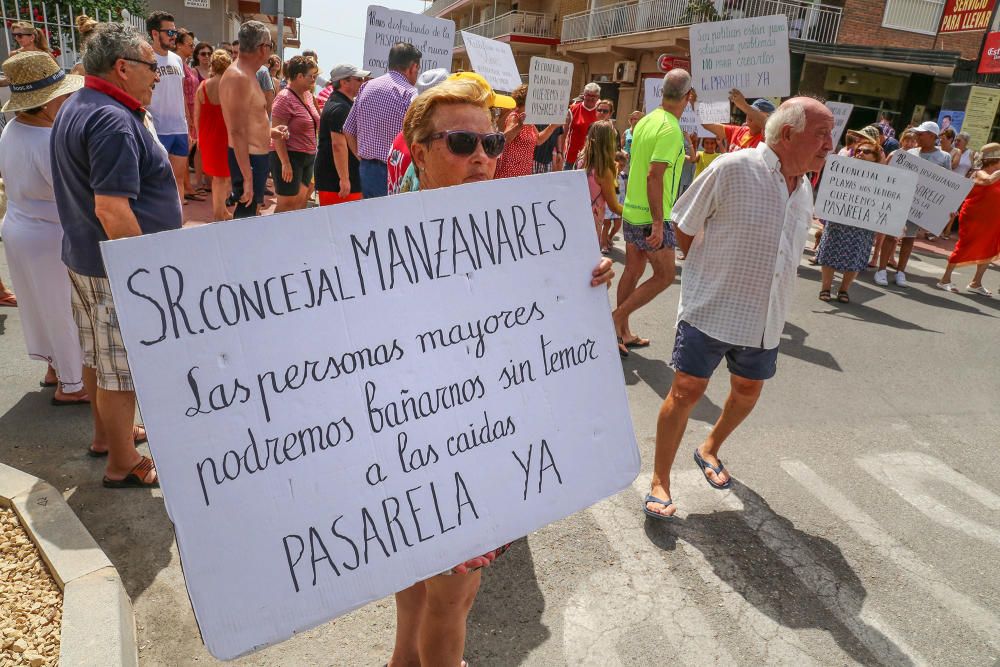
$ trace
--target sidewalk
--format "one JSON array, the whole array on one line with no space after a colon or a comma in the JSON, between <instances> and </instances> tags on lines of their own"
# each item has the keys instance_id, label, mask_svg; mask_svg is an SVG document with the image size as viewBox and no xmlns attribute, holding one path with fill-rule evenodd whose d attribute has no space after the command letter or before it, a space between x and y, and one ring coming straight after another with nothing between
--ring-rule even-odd
<instances>
[{"instance_id":1,"label":"sidewalk","mask_svg":"<svg viewBox=\"0 0 1000 667\"><path fill-rule=\"evenodd\" d=\"M212 212L211 193L204 193L205 201L187 201L182 210L184 223L184 227L192 227L216 221L215 220ZM276 204L276 196L272 195L270 196L265 196L264 207L261 211L261 215L268 215L274 212ZM273 193L273 185L269 179L269 187Z\"/></svg>"}]
</instances>

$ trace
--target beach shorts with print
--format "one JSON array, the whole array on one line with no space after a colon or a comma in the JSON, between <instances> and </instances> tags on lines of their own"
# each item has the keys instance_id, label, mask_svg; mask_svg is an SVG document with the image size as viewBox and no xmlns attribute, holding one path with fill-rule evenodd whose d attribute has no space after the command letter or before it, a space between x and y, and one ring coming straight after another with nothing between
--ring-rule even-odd
<instances>
[{"instance_id":1,"label":"beach shorts with print","mask_svg":"<svg viewBox=\"0 0 1000 667\"><path fill-rule=\"evenodd\" d=\"M751 380L766 380L775 376L778 351L777 347L769 349L733 345L711 337L684 320L678 322L674 346L670 365L677 371L696 377L705 379L710 378L724 356L727 361L727 366L731 374Z\"/></svg>"},{"instance_id":2,"label":"beach shorts with print","mask_svg":"<svg viewBox=\"0 0 1000 667\"><path fill-rule=\"evenodd\" d=\"M635 246L639 249L648 252L653 252L664 249L671 249L676 247L676 241L674 232L672 226L668 220L663 222L664 227L663 242L659 248L653 248L650 244L648 238L652 231L652 224L646 225L633 225L626 220L623 226L623 237L626 242Z\"/></svg>"},{"instance_id":3,"label":"beach shorts with print","mask_svg":"<svg viewBox=\"0 0 1000 667\"><path fill-rule=\"evenodd\" d=\"M95 369L99 388L111 391L135 391L108 279L81 275L69 270L72 288L71 300L73 316L79 331L84 366Z\"/></svg>"}]
</instances>

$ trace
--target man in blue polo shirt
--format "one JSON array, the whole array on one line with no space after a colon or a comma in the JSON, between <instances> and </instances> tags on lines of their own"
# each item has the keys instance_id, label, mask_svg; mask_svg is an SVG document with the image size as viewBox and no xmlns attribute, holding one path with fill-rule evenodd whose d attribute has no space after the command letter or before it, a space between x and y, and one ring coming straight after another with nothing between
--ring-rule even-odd
<instances>
[{"instance_id":1,"label":"man in blue polo shirt","mask_svg":"<svg viewBox=\"0 0 1000 667\"><path fill-rule=\"evenodd\" d=\"M53 126L51 145L53 180L56 202L64 232L62 259L69 269L72 286L72 304L84 354L84 380L95 421L95 435L88 453L93 457L108 456L103 483L108 488L159 486L152 460L136 451L135 444L145 439L144 429L135 426L135 393L99 245L101 241L181 228L181 206L167 153L145 124L145 105L149 104L158 76L153 50L138 30L121 24L107 22L96 29L84 56L85 86L62 106Z\"/></svg>"}]
</instances>

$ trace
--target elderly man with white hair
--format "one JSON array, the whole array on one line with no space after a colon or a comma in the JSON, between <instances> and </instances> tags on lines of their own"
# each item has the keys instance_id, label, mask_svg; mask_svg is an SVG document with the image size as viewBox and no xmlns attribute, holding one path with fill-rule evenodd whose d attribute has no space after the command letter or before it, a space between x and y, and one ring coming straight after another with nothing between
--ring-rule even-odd
<instances>
[{"instance_id":1,"label":"elderly man with white hair","mask_svg":"<svg viewBox=\"0 0 1000 667\"><path fill-rule=\"evenodd\" d=\"M668 519L677 511L670 494L670 472L690 414L724 356L731 375L731 392L718 419L705 441L692 453L711 487L726 490L732 481L718 456L722 443L753 410L766 380L774 376L780 338L794 293L795 276L811 223L813 206L812 190L805 173L819 171L832 147L833 116L823 104L813 98L797 97L786 101L767 119L764 142L755 148L717 158L675 203L672 217L679 246L686 254L672 364L675 371L672 386L659 412L651 490L642 507L653 518Z\"/></svg>"},{"instance_id":2,"label":"elderly man with white hair","mask_svg":"<svg viewBox=\"0 0 1000 667\"><path fill-rule=\"evenodd\" d=\"M573 103L568 109L564 126L565 164L565 169L575 169L578 156L584 145L590 127L598 118L597 108L601 93L600 86L593 81L584 86L581 102Z\"/></svg>"}]
</instances>

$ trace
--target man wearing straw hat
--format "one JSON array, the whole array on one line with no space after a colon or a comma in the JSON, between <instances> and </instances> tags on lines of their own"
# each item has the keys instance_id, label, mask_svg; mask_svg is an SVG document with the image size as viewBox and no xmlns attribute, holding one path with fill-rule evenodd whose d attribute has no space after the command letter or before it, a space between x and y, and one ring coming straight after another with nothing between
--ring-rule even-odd
<instances>
[{"instance_id":1,"label":"man wearing straw hat","mask_svg":"<svg viewBox=\"0 0 1000 667\"><path fill-rule=\"evenodd\" d=\"M63 260L70 272L73 306L84 352L84 382L91 398L96 426L92 454L98 456L109 453L103 484L109 488L159 486L152 460L138 453L134 445L144 434L134 432L135 397L132 379L99 246L102 241L181 228L181 206L167 152L145 124L145 110L159 77L153 49L136 28L109 22L96 28L82 59L86 73L84 88L63 105L54 124L51 142L53 181L57 206L64 231Z\"/></svg>"}]
</instances>

